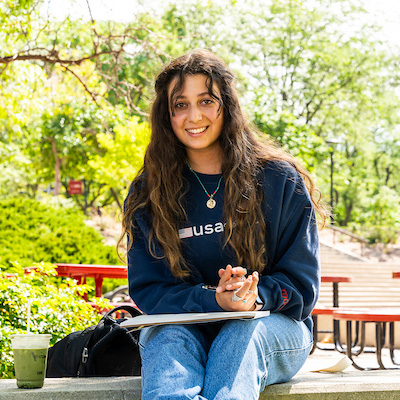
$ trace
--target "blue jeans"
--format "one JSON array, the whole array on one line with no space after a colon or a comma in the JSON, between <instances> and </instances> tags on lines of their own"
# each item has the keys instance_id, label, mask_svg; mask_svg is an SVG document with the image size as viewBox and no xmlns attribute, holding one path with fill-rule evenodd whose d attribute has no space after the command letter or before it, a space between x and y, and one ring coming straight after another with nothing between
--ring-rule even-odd
<instances>
[{"instance_id":1,"label":"blue jeans","mask_svg":"<svg viewBox=\"0 0 400 400\"><path fill-rule=\"evenodd\" d=\"M306 360L312 346L312 334L303 322L296 321L282 314L276 313L264 318L252 320L231 320L217 326L215 333L206 332L211 326L204 329L207 324L193 325L166 325L142 329L140 336L140 349L142 360L142 400L166 399L221 400L256 400L267 385L288 381L297 373Z\"/></svg>"}]
</instances>

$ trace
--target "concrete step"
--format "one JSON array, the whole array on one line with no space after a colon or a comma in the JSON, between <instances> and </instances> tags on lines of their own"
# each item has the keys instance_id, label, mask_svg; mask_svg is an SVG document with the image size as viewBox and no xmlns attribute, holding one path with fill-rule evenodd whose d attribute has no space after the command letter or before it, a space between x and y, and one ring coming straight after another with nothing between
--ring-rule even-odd
<instances>
[{"instance_id":1,"label":"concrete step","mask_svg":"<svg viewBox=\"0 0 400 400\"><path fill-rule=\"evenodd\" d=\"M358 371L350 367L343 372L339 373L315 373L301 370L290 382L268 386L260 395L259 400L392 400L400 400L400 388L399 371ZM0 380L0 400L127 400L141 400L141 377L110 377L108 378L74 378L46 379L44 387L40 389L17 389L15 380Z\"/></svg>"},{"instance_id":2,"label":"concrete step","mask_svg":"<svg viewBox=\"0 0 400 400\"><path fill-rule=\"evenodd\" d=\"M350 254L340 252L335 249L321 249L320 252L321 256L323 256L335 258L344 258L350 261L366 261L360 258L356 257L355 257L352 255L348 255Z\"/></svg>"},{"instance_id":3,"label":"concrete step","mask_svg":"<svg viewBox=\"0 0 400 400\"><path fill-rule=\"evenodd\" d=\"M374 285L374 286L369 285L361 286L356 284L358 283L354 283L344 287L344 284L340 289L340 294L349 293L355 293L355 294L359 293L368 294L379 293L385 296L385 293L400 294L400 288L394 288L387 284L381 284L378 286ZM332 292L332 288L321 286L321 292Z\"/></svg>"},{"instance_id":4,"label":"concrete step","mask_svg":"<svg viewBox=\"0 0 400 400\"><path fill-rule=\"evenodd\" d=\"M332 260L330 261L338 260L343 261L345 260L361 262L365 262L367 261L360 256L356 254L348 252L345 252L334 247L329 244L322 241L320 241L320 247L321 259L324 260Z\"/></svg>"},{"instance_id":5,"label":"concrete step","mask_svg":"<svg viewBox=\"0 0 400 400\"><path fill-rule=\"evenodd\" d=\"M399 298L400 300L400 292L398 291L392 291L388 290L380 291L366 288L365 290L340 290L339 295L341 297L353 297L351 296L358 297L378 296L381 298ZM326 295L333 294L331 291L327 290L326 291L322 290L320 293L321 295L325 294Z\"/></svg>"},{"instance_id":6,"label":"concrete step","mask_svg":"<svg viewBox=\"0 0 400 400\"><path fill-rule=\"evenodd\" d=\"M395 267L382 267L372 266L366 265L363 269L357 265L356 266L335 264L332 266L321 263L321 270L325 273L329 271L333 273L340 274L344 273L349 274L364 274L369 273L378 276L381 274L390 275L392 278L392 273L400 269L400 265Z\"/></svg>"},{"instance_id":7,"label":"concrete step","mask_svg":"<svg viewBox=\"0 0 400 400\"><path fill-rule=\"evenodd\" d=\"M367 268L382 269L398 269L400 266L399 264L385 263L378 263L362 262L364 263L352 261L350 262L346 262L341 264L341 266L351 268L357 268L362 269L363 267ZM321 263L324 266L331 266L335 267L337 263L326 261L325 261Z\"/></svg>"},{"instance_id":8,"label":"concrete step","mask_svg":"<svg viewBox=\"0 0 400 400\"><path fill-rule=\"evenodd\" d=\"M356 260L360 260L360 258L356 256L356 258L352 253L350 256L348 253L344 253L341 251L334 248L327 248L321 247L320 252L321 255L325 255L335 257L345 257L349 259L350 260L354 260L354 257Z\"/></svg>"},{"instance_id":9,"label":"concrete step","mask_svg":"<svg viewBox=\"0 0 400 400\"><path fill-rule=\"evenodd\" d=\"M353 307L381 307L398 308L400 305L400 279L393 279L391 274L395 271L400 271L400 265L383 263L347 262L327 262L322 259L321 272L323 276L347 276L352 278L352 282L339 283L339 302L340 306ZM333 287L331 283L322 283L320 291L319 304L329 307L332 306Z\"/></svg>"},{"instance_id":10,"label":"concrete step","mask_svg":"<svg viewBox=\"0 0 400 400\"><path fill-rule=\"evenodd\" d=\"M321 271L328 271L340 273L354 273L352 274L361 273L371 273L377 275L383 273L388 275L392 275L392 272L398 271L400 269L400 265L391 267L378 267L374 265L367 265L363 268L356 265L344 265L336 264L328 265L325 263L321 263Z\"/></svg>"},{"instance_id":11,"label":"concrete step","mask_svg":"<svg viewBox=\"0 0 400 400\"><path fill-rule=\"evenodd\" d=\"M366 307L369 308L386 308L384 309L391 308L398 309L399 305L399 302L382 302L374 301L370 303L367 303L363 300L357 301L353 299L352 299L348 301L347 302L345 298L344 300L340 302L340 307L345 307L362 308Z\"/></svg>"},{"instance_id":12,"label":"concrete step","mask_svg":"<svg viewBox=\"0 0 400 400\"><path fill-rule=\"evenodd\" d=\"M381 303L386 302L390 302L397 303L398 306L400 306L400 295L394 296L380 296L379 294L371 295L367 298L362 294L351 296L353 295L347 295L343 294L339 296L339 302L341 306L344 301L348 302L353 301L357 302L360 301L364 301L366 305L370 305L376 302L380 302ZM325 305L331 305L333 301L331 295L322 293L319 297L318 301L322 302L323 301Z\"/></svg>"},{"instance_id":13,"label":"concrete step","mask_svg":"<svg viewBox=\"0 0 400 400\"><path fill-rule=\"evenodd\" d=\"M344 289L347 287L376 287L380 287L384 288L387 287L391 287L395 289L400 289L400 281L399 281L396 286L396 282L393 282L393 281L386 278L382 278L375 280L374 281L372 285L370 277L363 277L355 276L357 277L352 277L353 281L352 282L348 282L342 283L339 285L340 289ZM326 283L324 282L320 285L325 285Z\"/></svg>"},{"instance_id":14,"label":"concrete step","mask_svg":"<svg viewBox=\"0 0 400 400\"><path fill-rule=\"evenodd\" d=\"M352 299L348 300L344 299L340 301L340 307L357 308L382 308L399 309L399 302L387 302L389 301L380 302L377 300L369 302L365 302L364 300L358 300ZM332 307L332 302L328 299L319 299L318 301L320 305L327 307Z\"/></svg>"},{"instance_id":15,"label":"concrete step","mask_svg":"<svg viewBox=\"0 0 400 400\"><path fill-rule=\"evenodd\" d=\"M385 292L369 292L367 291L363 292L361 291L357 292L345 291L339 291L339 299L348 298L346 299L355 298L363 298L367 301L372 298L385 299L395 301L399 301L399 307L400 305L400 292L394 292L389 294ZM325 297L329 298L333 301L333 293L330 291L326 291L322 290L320 293L320 298Z\"/></svg>"}]
</instances>

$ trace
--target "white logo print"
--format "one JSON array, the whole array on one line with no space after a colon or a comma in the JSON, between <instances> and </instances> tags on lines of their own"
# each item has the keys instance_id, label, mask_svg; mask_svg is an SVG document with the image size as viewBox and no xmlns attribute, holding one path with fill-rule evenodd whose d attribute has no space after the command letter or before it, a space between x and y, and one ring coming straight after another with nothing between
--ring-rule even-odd
<instances>
[{"instance_id":1,"label":"white logo print","mask_svg":"<svg viewBox=\"0 0 400 400\"><path fill-rule=\"evenodd\" d=\"M195 236L210 235L214 233L219 233L224 231L224 225L222 222L218 222L214 224L216 225L210 224L195 226L181 229L180 228L178 232L181 239L188 238Z\"/></svg>"}]
</instances>

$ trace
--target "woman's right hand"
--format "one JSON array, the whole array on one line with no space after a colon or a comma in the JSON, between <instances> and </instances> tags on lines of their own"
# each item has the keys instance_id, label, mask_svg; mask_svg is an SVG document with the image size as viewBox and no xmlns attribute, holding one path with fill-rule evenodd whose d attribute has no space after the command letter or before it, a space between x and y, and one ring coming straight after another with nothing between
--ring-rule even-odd
<instances>
[{"instance_id":1,"label":"woman's right hand","mask_svg":"<svg viewBox=\"0 0 400 400\"><path fill-rule=\"evenodd\" d=\"M241 267L232 268L229 264L226 269L221 269L219 272L220 280L216 292L216 299L221 308L227 311L246 311L253 310L255 306L255 302L258 295L257 285L258 287L259 277L257 271L245 278L247 270ZM237 301L233 301L234 297L234 294L241 299Z\"/></svg>"}]
</instances>

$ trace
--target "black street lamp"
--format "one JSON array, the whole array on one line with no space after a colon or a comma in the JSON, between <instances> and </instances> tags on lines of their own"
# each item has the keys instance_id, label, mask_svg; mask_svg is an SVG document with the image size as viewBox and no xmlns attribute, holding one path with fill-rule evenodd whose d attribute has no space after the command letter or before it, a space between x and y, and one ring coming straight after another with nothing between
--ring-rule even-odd
<instances>
[{"instance_id":1,"label":"black street lamp","mask_svg":"<svg viewBox=\"0 0 400 400\"><path fill-rule=\"evenodd\" d=\"M338 139L329 139L325 141L329 145L330 159L330 201L331 215L330 213L331 224L335 223L334 222L334 212L333 214L334 206L334 185L333 181L334 163L334 155L335 145L336 145L342 142Z\"/></svg>"}]
</instances>

